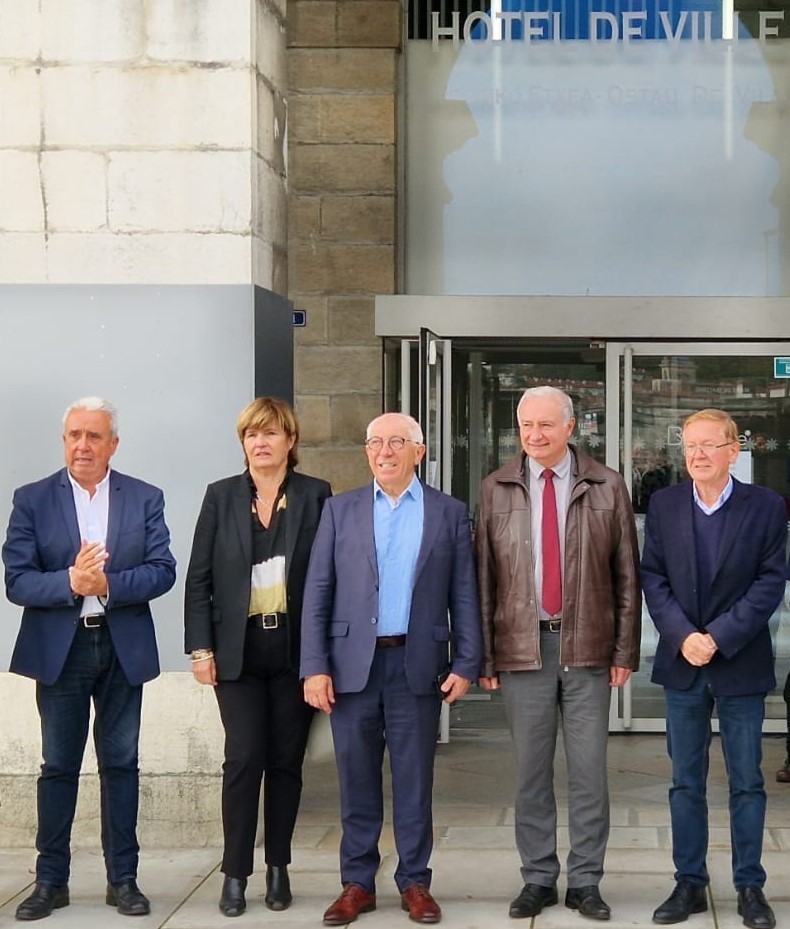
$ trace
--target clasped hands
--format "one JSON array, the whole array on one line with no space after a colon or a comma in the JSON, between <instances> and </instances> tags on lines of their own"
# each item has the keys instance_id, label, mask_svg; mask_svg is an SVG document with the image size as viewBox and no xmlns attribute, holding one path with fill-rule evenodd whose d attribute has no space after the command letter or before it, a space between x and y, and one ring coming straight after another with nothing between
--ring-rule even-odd
<instances>
[{"instance_id":1,"label":"clasped hands","mask_svg":"<svg viewBox=\"0 0 790 929\"><path fill-rule=\"evenodd\" d=\"M70 585L73 594L77 596L106 596L108 592L108 585L106 576L104 572L104 566L109 556L102 542L90 542L83 540L73 566L68 569Z\"/></svg>"},{"instance_id":2,"label":"clasped hands","mask_svg":"<svg viewBox=\"0 0 790 929\"><path fill-rule=\"evenodd\" d=\"M685 639L681 645L681 653L686 660L692 665L696 667L701 667L709 663L718 649L718 646L710 634L699 632L693 632Z\"/></svg>"}]
</instances>

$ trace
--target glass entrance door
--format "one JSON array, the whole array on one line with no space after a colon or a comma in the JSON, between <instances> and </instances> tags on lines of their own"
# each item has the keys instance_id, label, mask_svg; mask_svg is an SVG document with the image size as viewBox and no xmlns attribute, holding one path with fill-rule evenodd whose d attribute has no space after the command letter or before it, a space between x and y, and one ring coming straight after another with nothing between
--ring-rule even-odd
<instances>
[{"instance_id":1,"label":"glass entrance door","mask_svg":"<svg viewBox=\"0 0 790 929\"><path fill-rule=\"evenodd\" d=\"M620 427L609 431L607 445L607 464L622 471L631 489L640 543L643 539L645 514L650 496L657 489L687 479L681 447L681 429L684 418L700 408L715 407L731 413L739 428L741 451L732 473L740 480L769 487L785 498L790 515L790 378L775 377L775 357L790 355L790 343L607 343L607 418ZM644 607L641 666L621 695L612 728L663 729L664 706L662 690L649 682L658 636ZM770 621L775 648L778 689L767 700L765 731L785 731L785 706L780 693L790 664L790 612L783 602Z\"/></svg>"},{"instance_id":2,"label":"glass entrance door","mask_svg":"<svg viewBox=\"0 0 790 929\"><path fill-rule=\"evenodd\" d=\"M736 476L773 488L790 503L790 378L774 378L774 357L790 357L789 342L733 343L593 342L581 339L441 339L424 330L421 339L399 340L385 344L386 408L404 410L421 419L428 446L426 478L466 502L474 519L482 479L519 452L516 407L524 388L548 383L567 391L573 399L577 425L572 441L585 452L623 473L632 494L641 545L647 501L655 489L686 478L680 446L680 429L685 415L711 405L729 411L738 423L742 441ZM657 634L644 608L641 667L630 683L612 698L611 730L664 731L663 691L650 681ZM790 610L783 604L771 620L779 687L768 699L765 732L783 732L785 707L780 692L790 664ZM494 725L505 725L498 701L486 699ZM482 696L465 717L475 719L484 711Z\"/></svg>"}]
</instances>

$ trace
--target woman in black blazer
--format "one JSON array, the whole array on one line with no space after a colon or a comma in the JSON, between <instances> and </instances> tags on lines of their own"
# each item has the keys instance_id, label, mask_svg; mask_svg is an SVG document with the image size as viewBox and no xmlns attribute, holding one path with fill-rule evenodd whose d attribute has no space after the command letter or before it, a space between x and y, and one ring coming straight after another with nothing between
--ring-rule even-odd
<instances>
[{"instance_id":1,"label":"woman in black blazer","mask_svg":"<svg viewBox=\"0 0 790 929\"><path fill-rule=\"evenodd\" d=\"M214 687L225 732L222 796L224 847L222 867L225 876L219 908L228 917L244 913L247 878L252 872L261 785L264 791L264 848L267 867L265 904L272 910L286 909L292 901L287 867L291 859L291 841L301 793L303 760L313 711L305 702L299 677L300 625L304 583L311 547L324 501L332 494L327 482L295 472L299 427L290 405L274 398L258 398L241 411L236 428L245 453L245 473L209 484L198 518L185 585L185 651L190 654L195 680Z\"/></svg>"}]
</instances>

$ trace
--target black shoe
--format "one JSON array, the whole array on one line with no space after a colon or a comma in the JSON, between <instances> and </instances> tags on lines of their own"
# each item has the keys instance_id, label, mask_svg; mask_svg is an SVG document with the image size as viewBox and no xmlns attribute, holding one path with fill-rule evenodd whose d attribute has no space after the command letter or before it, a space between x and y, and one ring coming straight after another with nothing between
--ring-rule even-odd
<instances>
[{"instance_id":1,"label":"black shoe","mask_svg":"<svg viewBox=\"0 0 790 929\"><path fill-rule=\"evenodd\" d=\"M52 885L37 882L32 893L17 907L15 916L16 920L30 921L48 917L54 909L64 908L70 904L68 885Z\"/></svg>"},{"instance_id":2,"label":"black shoe","mask_svg":"<svg viewBox=\"0 0 790 929\"><path fill-rule=\"evenodd\" d=\"M225 876L222 891L219 903L219 909L226 917L235 917L244 913L246 909L245 891L247 884L247 878L236 878Z\"/></svg>"},{"instance_id":3,"label":"black shoe","mask_svg":"<svg viewBox=\"0 0 790 929\"><path fill-rule=\"evenodd\" d=\"M108 884L105 901L107 905L116 907L119 914L131 916L141 916L150 914L150 903L148 899L140 890L135 880L131 879L117 884Z\"/></svg>"},{"instance_id":4,"label":"black shoe","mask_svg":"<svg viewBox=\"0 0 790 929\"><path fill-rule=\"evenodd\" d=\"M545 907L557 904L558 898L556 886L548 887L536 884L526 883L517 898L511 902L508 915L512 918L525 918L537 916Z\"/></svg>"},{"instance_id":5,"label":"black shoe","mask_svg":"<svg viewBox=\"0 0 790 929\"><path fill-rule=\"evenodd\" d=\"M292 901L288 871L286 865L279 866L267 865L265 905L272 910L279 911L287 909Z\"/></svg>"},{"instance_id":6,"label":"black shoe","mask_svg":"<svg viewBox=\"0 0 790 929\"><path fill-rule=\"evenodd\" d=\"M774 914L770 906L767 902L761 888L756 886L747 886L738 890L737 895L737 913L743 917L743 924L751 929L774 929L776 923Z\"/></svg>"},{"instance_id":7,"label":"black shoe","mask_svg":"<svg viewBox=\"0 0 790 929\"><path fill-rule=\"evenodd\" d=\"M565 906L571 909L579 911L581 915L598 920L609 920L611 916L611 909L601 898L599 890L596 884L578 888L568 888L566 892Z\"/></svg>"},{"instance_id":8,"label":"black shoe","mask_svg":"<svg viewBox=\"0 0 790 929\"><path fill-rule=\"evenodd\" d=\"M662 903L655 911L652 918L655 923L664 925L677 923L687 920L689 915L704 912L708 909L706 887L693 884L687 881L679 881L669 898Z\"/></svg>"}]
</instances>

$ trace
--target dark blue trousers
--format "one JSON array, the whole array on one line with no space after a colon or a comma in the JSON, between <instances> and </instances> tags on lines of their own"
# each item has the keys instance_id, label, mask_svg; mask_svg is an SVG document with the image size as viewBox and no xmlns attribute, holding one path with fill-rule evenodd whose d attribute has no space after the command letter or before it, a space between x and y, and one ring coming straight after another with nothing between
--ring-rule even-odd
<instances>
[{"instance_id":1,"label":"dark blue trousers","mask_svg":"<svg viewBox=\"0 0 790 929\"><path fill-rule=\"evenodd\" d=\"M53 685L37 684L37 703L41 721L43 762L37 788L38 816L36 881L53 885L67 884L70 872L70 840L77 799L80 771L88 733L91 701L95 710L93 733L99 773L101 808L101 836L108 881L114 884L136 878L139 854L136 831L139 787L138 748L143 686L129 684L120 665L107 627L88 629L79 624L62 673Z\"/></svg>"},{"instance_id":2,"label":"dark blue trousers","mask_svg":"<svg viewBox=\"0 0 790 929\"><path fill-rule=\"evenodd\" d=\"M339 777L343 834L340 849L341 882L355 882L370 892L375 892L375 879L380 861L378 845L383 822L382 768L385 744L389 752L392 781L393 829L399 859L395 874L396 887L402 892L416 882L430 887L431 871L428 866L433 844L432 804L433 771L440 704L438 693L418 696L412 693L406 680L404 665L405 648L377 649L368 682L362 693L339 693L330 717Z\"/></svg>"}]
</instances>

